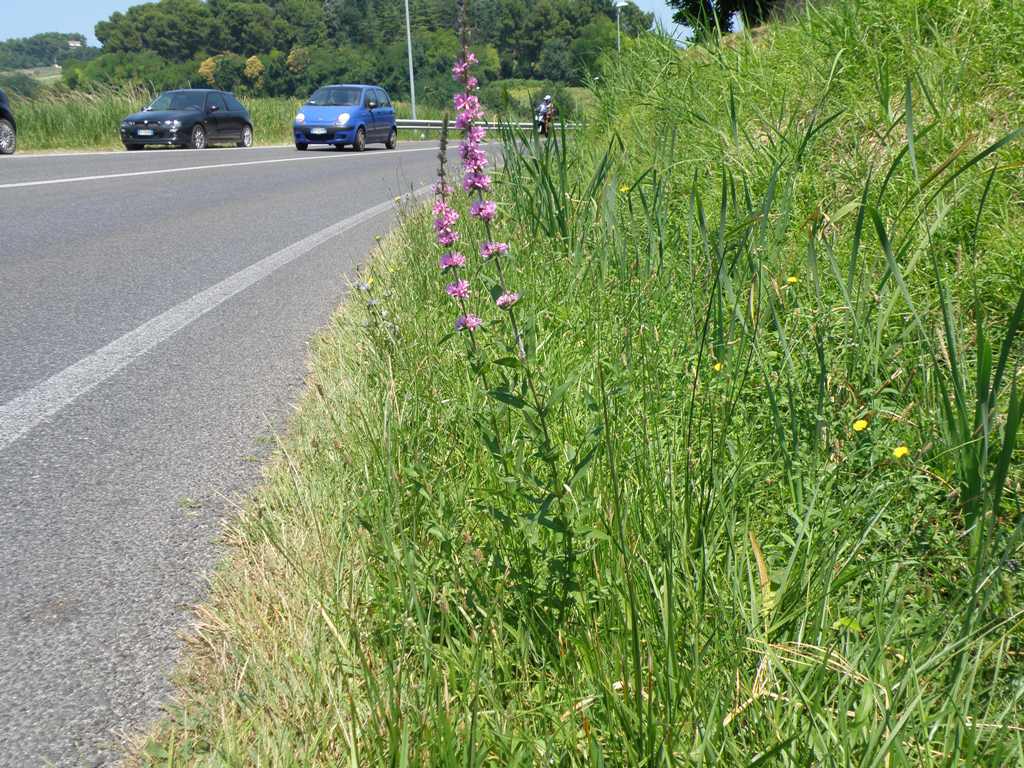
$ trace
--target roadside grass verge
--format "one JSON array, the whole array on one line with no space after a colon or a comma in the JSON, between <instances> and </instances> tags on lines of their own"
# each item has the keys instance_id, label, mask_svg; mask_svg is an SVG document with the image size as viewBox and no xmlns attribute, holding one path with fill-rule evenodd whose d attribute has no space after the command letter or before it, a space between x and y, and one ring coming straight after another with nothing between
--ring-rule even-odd
<instances>
[{"instance_id":1,"label":"roadside grass verge","mask_svg":"<svg viewBox=\"0 0 1024 768\"><path fill-rule=\"evenodd\" d=\"M234 553L214 579L210 603L201 608L180 697L140 756L147 765L398 766L1003 766L1024 764L1024 605L1020 374L1024 368L1024 180L1018 83L1024 14L1015 4L954 0L865 0L830 4L783 25L683 52L653 37L632 47L604 80L579 142L538 144L518 135L497 180L498 236L513 245L504 262L508 283L521 292L526 357L520 360L500 313L474 298L486 326L472 338L450 334L454 309L444 292L428 215L414 207L314 348L309 389L262 487L228 534ZM494 281L491 266L471 257L467 275L480 296ZM467 255L483 233L470 224L462 229Z\"/></svg>"}]
</instances>

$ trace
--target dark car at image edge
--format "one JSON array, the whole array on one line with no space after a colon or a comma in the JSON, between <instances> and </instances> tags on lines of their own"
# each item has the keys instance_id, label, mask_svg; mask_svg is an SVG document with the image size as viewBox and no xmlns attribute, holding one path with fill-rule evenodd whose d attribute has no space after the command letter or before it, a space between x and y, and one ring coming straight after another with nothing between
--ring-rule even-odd
<instances>
[{"instance_id":1,"label":"dark car at image edge","mask_svg":"<svg viewBox=\"0 0 1024 768\"><path fill-rule=\"evenodd\" d=\"M0 89L0 154L15 154L17 143L17 131L16 122L8 101L6 94Z\"/></svg>"},{"instance_id":2,"label":"dark car at image edge","mask_svg":"<svg viewBox=\"0 0 1024 768\"><path fill-rule=\"evenodd\" d=\"M181 89L162 93L148 106L140 112L125 117L120 123L120 137L127 150L136 150L148 145L163 145L202 149L216 143L229 143L241 147L251 147L254 135L251 115L231 93L212 89Z\"/></svg>"}]
</instances>

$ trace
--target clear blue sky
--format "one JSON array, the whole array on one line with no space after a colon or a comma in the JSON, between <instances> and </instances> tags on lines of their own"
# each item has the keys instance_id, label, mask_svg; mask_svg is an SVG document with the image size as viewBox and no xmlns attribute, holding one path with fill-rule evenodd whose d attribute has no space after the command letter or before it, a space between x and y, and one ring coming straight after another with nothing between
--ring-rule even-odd
<instances>
[{"instance_id":1,"label":"clear blue sky","mask_svg":"<svg viewBox=\"0 0 1024 768\"><path fill-rule=\"evenodd\" d=\"M37 0L3 0L4 10L0 12L0 40L15 37L26 37L42 32L55 31L67 33L80 32L87 34L94 45L93 29L96 23L107 18L115 11L124 10L133 5L138 4L140 0L51 0L44 2ZM677 29L671 26L671 12L664 0L634 0L638 6L647 11L654 11L670 30Z\"/></svg>"}]
</instances>

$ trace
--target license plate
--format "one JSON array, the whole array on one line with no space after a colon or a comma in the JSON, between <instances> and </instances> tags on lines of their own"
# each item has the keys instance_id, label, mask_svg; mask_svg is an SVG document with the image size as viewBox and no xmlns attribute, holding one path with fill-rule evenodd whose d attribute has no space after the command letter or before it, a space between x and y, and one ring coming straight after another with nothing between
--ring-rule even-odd
<instances>
[{"instance_id":1,"label":"license plate","mask_svg":"<svg viewBox=\"0 0 1024 768\"><path fill-rule=\"evenodd\" d=\"M136 132L138 136L154 136L154 131L150 129L140 129Z\"/></svg>"},{"instance_id":2,"label":"license plate","mask_svg":"<svg viewBox=\"0 0 1024 768\"><path fill-rule=\"evenodd\" d=\"M325 135L326 133L326 129L324 128L315 128L311 129L311 134L316 135Z\"/></svg>"}]
</instances>

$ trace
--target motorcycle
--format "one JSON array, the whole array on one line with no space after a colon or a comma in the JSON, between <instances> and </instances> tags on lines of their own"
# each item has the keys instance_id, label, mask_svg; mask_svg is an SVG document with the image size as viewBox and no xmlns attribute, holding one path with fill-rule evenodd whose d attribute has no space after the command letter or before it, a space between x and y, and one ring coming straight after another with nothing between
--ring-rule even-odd
<instances>
[{"instance_id":1,"label":"motorcycle","mask_svg":"<svg viewBox=\"0 0 1024 768\"><path fill-rule=\"evenodd\" d=\"M534 132L542 136L547 137L550 133L554 120L556 110L552 107L545 108L540 106L535 110L533 122Z\"/></svg>"}]
</instances>

